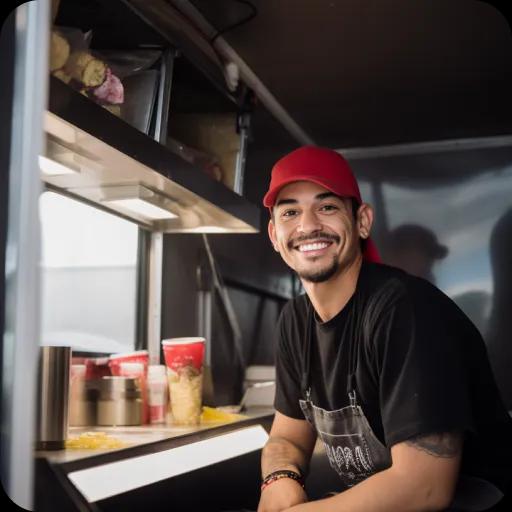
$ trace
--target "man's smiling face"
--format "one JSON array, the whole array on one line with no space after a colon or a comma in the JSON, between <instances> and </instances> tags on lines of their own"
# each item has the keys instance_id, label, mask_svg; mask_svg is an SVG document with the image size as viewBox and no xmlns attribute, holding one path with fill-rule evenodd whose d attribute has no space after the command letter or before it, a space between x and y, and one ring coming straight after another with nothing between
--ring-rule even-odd
<instances>
[{"instance_id":1,"label":"man's smiling face","mask_svg":"<svg viewBox=\"0 0 512 512\"><path fill-rule=\"evenodd\" d=\"M316 183L304 181L298 181L285 186L278 194L273 211L272 219L269 223L269 235L275 249L279 252L286 263L304 280L317 283L326 281L353 263L360 254L360 236L367 238L371 224L365 227L365 223L357 222L352 211L352 199L339 197Z\"/></svg>"}]
</instances>

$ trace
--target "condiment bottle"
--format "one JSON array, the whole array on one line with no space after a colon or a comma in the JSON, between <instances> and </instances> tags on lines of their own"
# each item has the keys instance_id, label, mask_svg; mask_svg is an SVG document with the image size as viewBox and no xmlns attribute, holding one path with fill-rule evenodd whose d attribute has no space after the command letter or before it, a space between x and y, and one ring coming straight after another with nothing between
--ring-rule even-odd
<instances>
[{"instance_id":1,"label":"condiment bottle","mask_svg":"<svg viewBox=\"0 0 512 512\"><path fill-rule=\"evenodd\" d=\"M149 365L148 368L147 384L148 388L149 414L150 424L160 424L165 423L165 419L168 399L168 386L166 374L166 367L163 365Z\"/></svg>"}]
</instances>

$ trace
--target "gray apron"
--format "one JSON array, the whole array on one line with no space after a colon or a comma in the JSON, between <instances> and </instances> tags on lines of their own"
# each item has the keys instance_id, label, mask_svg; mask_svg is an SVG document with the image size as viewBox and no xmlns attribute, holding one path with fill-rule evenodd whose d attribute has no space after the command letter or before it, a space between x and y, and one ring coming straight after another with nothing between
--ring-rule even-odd
<instances>
[{"instance_id":1,"label":"gray apron","mask_svg":"<svg viewBox=\"0 0 512 512\"><path fill-rule=\"evenodd\" d=\"M357 403L354 390L349 394L352 405L333 411L328 411L313 404L308 394L306 400L300 400L300 405L306 419L312 424L323 444L331 466L337 473L346 487L350 487L362 481L377 472L387 468L392 464L389 450L379 441L373 432L361 408Z\"/></svg>"},{"instance_id":2,"label":"gray apron","mask_svg":"<svg viewBox=\"0 0 512 512\"><path fill-rule=\"evenodd\" d=\"M390 451L376 437L367 420L362 409L358 404L355 386L356 357L352 345L349 352L348 393L350 405L334 411L328 411L314 404L311 398L310 367L311 339L311 332L313 320L312 305L308 303L308 310L306 324L306 334L303 346L303 357L304 365L301 384L304 400L299 400L300 406L308 422L312 425L323 444L331 466L336 471L345 487L350 487L364 480L375 473L391 466L391 458Z\"/></svg>"},{"instance_id":3,"label":"gray apron","mask_svg":"<svg viewBox=\"0 0 512 512\"><path fill-rule=\"evenodd\" d=\"M304 399L298 401L307 421L312 425L323 444L331 467L336 471L345 487L349 488L364 480L370 476L391 466L392 461L390 450L382 444L373 431L362 409L357 402L355 375L357 367L357 353L353 346L354 336L349 351L348 394L350 405L334 411L329 411L315 405L311 398L310 365L311 343L311 332L313 320L312 306L309 302L306 323L306 334L303 346L303 359L304 363L301 386ZM501 500L503 493L491 483L479 478L460 475L454 499L448 511L459 512L474 512L487 510Z\"/></svg>"}]
</instances>

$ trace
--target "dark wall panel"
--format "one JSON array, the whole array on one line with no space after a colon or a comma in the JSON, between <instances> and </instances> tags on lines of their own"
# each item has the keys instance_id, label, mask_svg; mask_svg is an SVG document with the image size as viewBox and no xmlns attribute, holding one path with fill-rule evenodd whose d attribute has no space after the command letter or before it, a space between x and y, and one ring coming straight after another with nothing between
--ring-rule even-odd
<instances>
[{"instance_id":1,"label":"dark wall panel","mask_svg":"<svg viewBox=\"0 0 512 512\"><path fill-rule=\"evenodd\" d=\"M256 234L208 235L208 240L217 265L228 288L230 296L242 334L243 358L245 364L273 364L274 342L274 330L280 310L284 302L292 295L295 282L290 271L271 247L267 233L268 212L262 207L262 231ZM198 335L197 306L197 267L207 261L202 235L178 234L168 234L164 238L163 295L162 304L162 338ZM212 326L212 372L216 405L237 402L241 397L244 368L238 357L231 328L225 312L217 295L214 299ZM252 141L249 147L245 180L245 197L259 205L268 186L272 164L295 146L285 133L273 139L266 129L270 123L275 131L282 132L282 128L264 112L258 112L254 118Z\"/></svg>"}]
</instances>

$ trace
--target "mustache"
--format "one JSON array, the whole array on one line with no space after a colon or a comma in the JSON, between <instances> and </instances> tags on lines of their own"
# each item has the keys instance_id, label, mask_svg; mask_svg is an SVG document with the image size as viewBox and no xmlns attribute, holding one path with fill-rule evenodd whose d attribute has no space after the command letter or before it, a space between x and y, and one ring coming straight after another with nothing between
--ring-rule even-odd
<instances>
[{"instance_id":1,"label":"mustache","mask_svg":"<svg viewBox=\"0 0 512 512\"><path fill-rule=\"evenodd\" d=\"M341 239L338 235L322 232L316 232L306 235L301 236L290 240L287 245L288 249L292 249L300 243L309 241L320 240L318 239L325 240L330 240L336 243L339 243Z\"/></svg>"}]
</instances>

